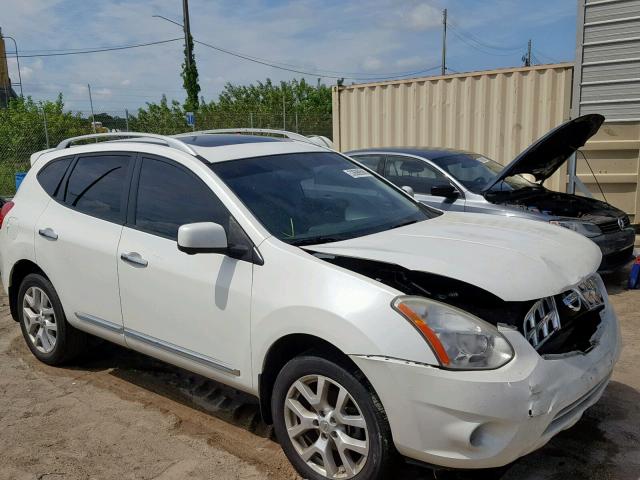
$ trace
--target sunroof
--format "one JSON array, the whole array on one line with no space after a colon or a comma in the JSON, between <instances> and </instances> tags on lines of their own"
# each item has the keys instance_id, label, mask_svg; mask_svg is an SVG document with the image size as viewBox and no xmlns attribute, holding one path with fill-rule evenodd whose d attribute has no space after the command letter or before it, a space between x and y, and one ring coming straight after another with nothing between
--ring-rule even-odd
<instances>
[{"instance_id":1,"label":"sunroof","mask_svg":"<svg viewBox=\"0 0 640 480\"><path fill-rule=\"evenodd\" d=\"M287 141L285 138L278 138L266 136L237 134L202 134L190 136L187 135L178 137L180 140L188 144L205 147L225 146L228 145L240 144Z\"/></svg>"}]
</instances>

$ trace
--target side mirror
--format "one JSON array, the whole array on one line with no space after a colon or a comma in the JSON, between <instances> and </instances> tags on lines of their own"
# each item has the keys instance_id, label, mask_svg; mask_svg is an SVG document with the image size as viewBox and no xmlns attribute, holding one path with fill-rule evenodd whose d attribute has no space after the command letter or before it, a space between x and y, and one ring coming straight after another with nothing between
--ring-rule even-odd
<instances>
[{"instance_id":1,"label":"side mirror","mask_svg":"<svg viewBox=\"0 0 640 480\"><path fill-rule=\"evenodd\" d=\"M444 184L432 186L431 191L431 196L436 196L450 198L457 197L459 194L458 190L454 186L450 184Z\"/></svg>"},{"instance_id":2,"label":"side mirror","mask_svg":"<svg viewBox=\"0 0 640 480\"><path fill-rule=\"evenodd\" d=\"M179 227L177 242L178 249L188 254L207 253L227 253L228 245L226 233L223 227L219 224L211 222L201 222L197 223L186 224Z\"/></svg>"},{"instance_id":3,"label":"side mirror","mask_svg":"<svg viewBox=\"0 0 640 480\"><path fill-rule=\"evenodd\" d=\"M415 195L415 193L412 187L408 186L404 185L406 186L402 186L401 189L406 192L406 193L412 197L416 196Z\"/></svg>"}]
</instances>

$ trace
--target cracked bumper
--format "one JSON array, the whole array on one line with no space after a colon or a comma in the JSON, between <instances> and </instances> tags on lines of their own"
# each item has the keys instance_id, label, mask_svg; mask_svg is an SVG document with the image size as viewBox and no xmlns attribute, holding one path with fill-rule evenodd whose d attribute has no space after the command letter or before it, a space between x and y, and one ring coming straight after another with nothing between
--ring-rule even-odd
<instances>
[{"instance_id":1,"label":"cracked bumper","mask_svg":"<svg viewBox=\"0 0 640 480\"><path fill-rule=\"evenodd\" d=\"M598 401L607 385L614 365L620 354L621 342L617 319L608 303L602 314L603 320L597 334L597 345L587 353L543 358L530 346L518 331L502 329L516 352L514 359L502 368L489 371L450 371L395 359L357 355L351 357L373 385L386 410L396 447L402 455L435 465L458 468L487 468L505 465L547 443L555 434L574 425L586 409Z\"/></svg>"}]
</instances>

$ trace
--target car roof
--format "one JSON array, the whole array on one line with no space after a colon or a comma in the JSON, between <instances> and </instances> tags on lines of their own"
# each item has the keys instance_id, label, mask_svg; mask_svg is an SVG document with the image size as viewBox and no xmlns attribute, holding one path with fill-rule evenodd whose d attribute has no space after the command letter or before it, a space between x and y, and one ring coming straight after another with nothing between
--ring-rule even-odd
<instances>
[{"instance_id":1,"label":"car roof","mask_svg":"<svg viewBox=\"0 0 640 480\"><path fill-rule=\"evenodd\" d=\"M473 152L458 149L439 147L382 147L380 148L371 148L354 150L345 152L346 155L350 155L370 153L401 154L413 155L431 160L458 154L472 154Z\"/></svg>"},{"instance_id":2,"label":"car roof","mask_svg":"<svg viewBox=\"0 0 640 480\"><path fill-rule=\"evenodd\" d=\"M193 135L179 135L178 139L190 145L205 147L212 147L251 143L274 142L288 142L292 140L285 138L279 138L260 135L228 134L198 134Z\"/></svg>"}]
</instances>

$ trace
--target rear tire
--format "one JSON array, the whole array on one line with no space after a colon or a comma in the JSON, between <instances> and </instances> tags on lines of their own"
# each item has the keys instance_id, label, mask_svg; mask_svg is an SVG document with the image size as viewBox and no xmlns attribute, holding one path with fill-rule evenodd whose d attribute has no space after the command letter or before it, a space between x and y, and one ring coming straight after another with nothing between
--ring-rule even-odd
<instances>
[{"instance_id":1,"label":"rear tire","mask_svg":"<svg viewBox=\"0 0 640 480\"><path fill-rule=\"evenodd\" d=\"M55 366L63 364L75 358L85 351L88 335L76 329L67 322L60 300L51 282L42 275L33 273L26 276L21 283L18 294L17 311L22 333L29 348L36 358L46 364Z\"/></svg>"},{"instance_id":2,"label":"rear tire","mask_svg":"<svg viewBox=\"0 0 640 480\"><path fill-rule=\"evenodd\" d=\"M339 359L332 360L309 354L292 359L282 368L275 382L271 404L276 435L285 454L302 477L311 480L341 479L372 480L391 478L389 474L397 459L397 453L393 444L390 427L381 402L363 374L354 367Z\"/></svg>"}]
</instances>

